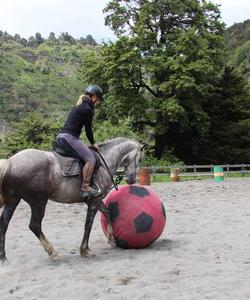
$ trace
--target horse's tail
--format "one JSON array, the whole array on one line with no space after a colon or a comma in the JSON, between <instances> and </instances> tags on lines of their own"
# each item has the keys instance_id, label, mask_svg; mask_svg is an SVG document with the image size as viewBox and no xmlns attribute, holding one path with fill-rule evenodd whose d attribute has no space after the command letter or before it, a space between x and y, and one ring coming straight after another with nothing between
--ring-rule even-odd
<instances>
[{"instance_id":1,"label":"horse's tail","mask_svg":"<svg viewBox=\"0 0 250 300\"><path fill-rule=\"evenodd\" d=\"M3 160L0 160L0 209L5 203L5 201L2 187L4 178L9 166L8 161L7 159Z\"/></svg>"}]
</instances>

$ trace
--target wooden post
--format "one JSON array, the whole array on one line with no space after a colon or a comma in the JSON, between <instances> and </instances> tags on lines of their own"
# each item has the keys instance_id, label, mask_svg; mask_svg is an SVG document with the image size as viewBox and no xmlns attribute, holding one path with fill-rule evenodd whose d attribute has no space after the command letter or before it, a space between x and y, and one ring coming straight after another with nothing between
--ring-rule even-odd
<instances>
[{"instance_id":1,"label":"wooden post","mask_svg":"<svg viewBox=\"0 0 250 300\"><path fill-rule=\"evenodd\" d=\"M171 180L172 182L176 182L180 181L180 169L178 168L172 168L171 171L171 176L170 174Z\"/></svg>"}]
</instances>

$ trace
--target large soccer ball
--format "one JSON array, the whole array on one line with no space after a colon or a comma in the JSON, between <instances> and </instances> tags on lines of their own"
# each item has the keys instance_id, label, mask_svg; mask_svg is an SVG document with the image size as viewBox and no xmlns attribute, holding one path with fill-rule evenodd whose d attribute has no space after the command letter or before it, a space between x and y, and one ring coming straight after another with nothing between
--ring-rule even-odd
<instances>
[{"instance_id":1,"label":"large soccer ball","mask_svg":"<svg viewBox=\"0 0 250 300\"><path fill-rule=\"evenodd\" d=\"M118 191L113 191L105 198L104 202L111 214L111 221L117 246L124 248L142 248L146 247L155 241L162 233L166 222L166 216L165 209L159 197L151 190L139 185L127 185L119 187ZM101 213L101 223L105 236L107 232L107 225L105 216Z\"/></svg>"}]
</instances>

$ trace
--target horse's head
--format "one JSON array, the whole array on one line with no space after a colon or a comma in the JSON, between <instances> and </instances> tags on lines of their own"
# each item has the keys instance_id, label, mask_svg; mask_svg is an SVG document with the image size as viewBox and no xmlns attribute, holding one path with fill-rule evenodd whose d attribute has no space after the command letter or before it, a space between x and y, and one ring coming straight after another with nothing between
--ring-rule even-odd
<instances>
[{"instance_id":1,"label":"horse's head","mask_svg":"<svg viewBox=\"0 0 250 300\"><path fill-rule=\"evenodd\" d=\"M144 145L138 144L136 148L129 152L124 161L123 160L123 165L125 169L124 171L126 176L126 180L127 184L132 184L136 183L136 175L138 174L140 162L143 157L144 153L143 149L144 147Z\"/></svg>"},{"instance_id":2,"label":"horse's head","mask_svg":"<svg viewBox=\"0 0 250 300\"><path fill-rule=\"evenodd\" d=\"M126 138L119 137L108 141L103 143L99 145L101 154L103 155L108 165L111 174L115 174L118 168L124 168L124 173L121 175L125 175L128 184L134 184L136 181L136 176L139 170L140 161L143 157L144 151L144 145L142 145L137 141Z\"/></svg>"}]
</instances>

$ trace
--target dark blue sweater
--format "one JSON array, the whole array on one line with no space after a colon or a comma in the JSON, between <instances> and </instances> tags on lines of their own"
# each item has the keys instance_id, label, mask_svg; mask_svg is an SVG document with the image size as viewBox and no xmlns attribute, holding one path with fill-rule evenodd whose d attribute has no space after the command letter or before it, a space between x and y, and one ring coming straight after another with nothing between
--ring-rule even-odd
<instances>
[{"instance_id":1,"label":"dark blue sweater","mask_svg":"<svg viewBox=\"0 0 250 300\"><path fill-rule=\"evenodd\" d=\"M86 97L82 102L80 105L74 107L69 114L64 126L60 132L63 133L68 133L75 137L79 138L80 135L83 127L84 125L85 127L86 136L91 144L94 144L94 140L92 128L92 121L94 114L94 105L90 99Z\"/></svg>"}]
</instances>

